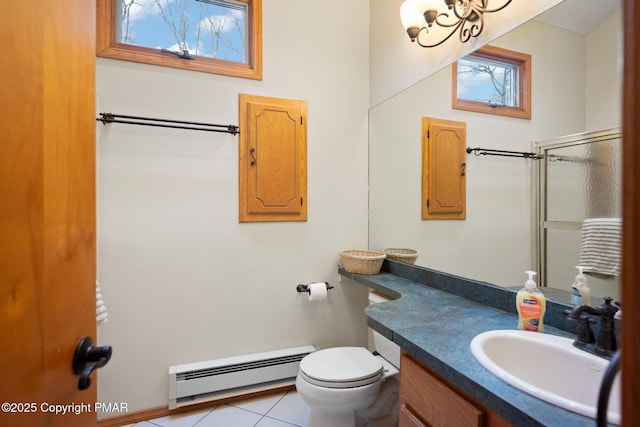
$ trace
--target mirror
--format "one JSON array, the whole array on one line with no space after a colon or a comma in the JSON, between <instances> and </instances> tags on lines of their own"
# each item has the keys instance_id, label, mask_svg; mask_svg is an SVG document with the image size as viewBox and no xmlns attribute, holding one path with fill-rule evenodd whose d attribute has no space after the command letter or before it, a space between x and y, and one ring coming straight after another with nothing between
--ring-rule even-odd
<instances>
[{"instance_id":1,"label":"mirror","mask_svg":"<svg viewBox=\"0 0 640 427\"><path fill-rule=\"evenodd\" d=\"M421 220L421 118L428 117L466 122L467 126L467 146L529 152L533 150L533 142L584 132L621 126L622 36L622 16L619 2L600 2L596 0L565 0L556 7L493 41L491 45L530 54L532 58L532 120L510 118L451 109L451 66L439 71L370 109L369 115L370 157L369 248L376 250L387 248L411 248L419 252L416 264L453 274L508 287L521 287L526 279L525 270L536 269L535 231L535 195L533 177L534 159L467 155L466 174L467 215L465 220ZM594 22L587 23L588 14L555 17L563 11L593 11L591 4L615 3L618 9L598 13ZM548 283L548 287L569 290L574 275L578 259L565 266L570 282ZM591 289L594 295L609 295L619 299L618 284L611 281L599 290ZM576 24L568 29L558 26L558 22Z\"/></svg>"}]
</instances>

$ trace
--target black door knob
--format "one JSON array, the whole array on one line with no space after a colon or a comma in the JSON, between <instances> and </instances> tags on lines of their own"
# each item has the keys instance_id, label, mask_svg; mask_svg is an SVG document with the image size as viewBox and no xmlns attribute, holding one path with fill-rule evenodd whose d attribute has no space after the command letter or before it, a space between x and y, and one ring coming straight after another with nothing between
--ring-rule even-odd
<instances>
[{"instance_id":1,"label":"black door knob","mask_svg":"<svg viewBox=\"0 0 640 427\"><path fill-rule=\"evenodd\" d=\"M95 370L105 365L110 359L112 354L112 350L111 346L103 346L99 347L93 345L93 338L86 336L79 340L74 353L72 366L75 374L80 375L78 383L78 389L83 390L88 389L91 384L91 373Z\"/></svg>"}]
</instances>

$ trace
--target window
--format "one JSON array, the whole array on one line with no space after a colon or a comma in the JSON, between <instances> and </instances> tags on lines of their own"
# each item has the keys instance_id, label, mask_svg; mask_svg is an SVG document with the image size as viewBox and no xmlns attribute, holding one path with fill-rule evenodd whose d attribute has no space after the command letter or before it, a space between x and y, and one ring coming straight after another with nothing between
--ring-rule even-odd
<instances>
[{"instance_id":1,"label":"window","mask_svg":"<svg viewBox=\"0 0 640 427\"><path fill-rule=\"evenodd\" d=\"M261 28L262 0L97 0L97 55L103 57L226 75L262 80L262 51Z\"/></svg>"},{"instance_id":2,"label":"window","mask_svg":"<svg viewBox=\"0 0 640 427\"><path fill-rule=\"evenodd\" d=\"M529 55L490 46L486 46L454 63L452 69L452 107L456 109L528 119L531 119L531 56Z\"/></svg>"}]
</instances>

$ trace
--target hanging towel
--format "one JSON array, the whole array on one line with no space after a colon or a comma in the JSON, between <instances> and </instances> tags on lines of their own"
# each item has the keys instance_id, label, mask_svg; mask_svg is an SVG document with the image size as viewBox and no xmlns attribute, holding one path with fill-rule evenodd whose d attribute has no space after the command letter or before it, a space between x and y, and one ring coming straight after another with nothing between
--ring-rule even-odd
<instances>
[{"instance_id":1,"label":"hanging towel","mask_svg":"<svg viewBox=\"0 0 640 427\"><path fill-rule=\"evenodd\" d=\"M621 254L621 236L622 222L621 218L590 218L583 221L581 244L581 251L579 265L589 267L589 271L585 269L585 274L604 279L620 276Z\"/></svg>"},{"instance_id":2,"label":"hanging towel","mask_svg":"<svg viewBox=\"0 0 640 427\"><path fill-rule=\"evenodd\" d=\"M102 296L98 281L96 279L96 324L99 326L107 321L108 315L106 307L103 300L103 296Z\"/></svg>"}]
</instances>

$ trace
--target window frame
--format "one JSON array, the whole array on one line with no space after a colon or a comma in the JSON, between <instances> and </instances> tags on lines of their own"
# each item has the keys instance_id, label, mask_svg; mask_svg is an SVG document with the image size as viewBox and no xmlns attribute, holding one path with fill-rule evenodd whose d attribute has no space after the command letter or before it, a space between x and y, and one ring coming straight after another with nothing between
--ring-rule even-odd
<instances>
[{"instance_id":1,"label":"window frame","mask_svg":"<svg viewBox=\"0 0 640 427\"><path fill-rule=\"evenodd\" d=\"M454 62L452 66L452 108L462 110L526 119L531 119L531 55L487 45L466 56L473 57L499 62L516 66L519 70L518 75L519 83L518 87L519 95L519 107L499 106L492 106L483 102L459 99L457 95L458 79L458 61Z\"/></svg>"},{"instance_id":2,"label":"window frame","mask_svg":"<svg viewBox=\"0 0 640 427\"><path fill-rule=\"evenodd\" d=\"M258 80L262 80L262 0L236 0L247 4L248 50L248 60L247 64L240 63L199 56L194 60L186 60L161 53L156 49L120 43L116 43L116 13L115 0L97 0L96 21L96 55L101 57L203 72Z\"/></svg>"}]
</instances>

